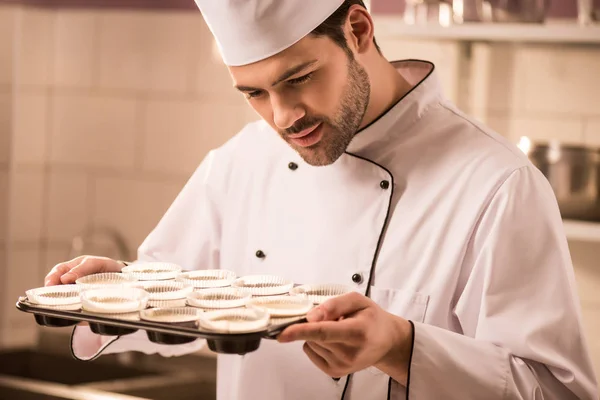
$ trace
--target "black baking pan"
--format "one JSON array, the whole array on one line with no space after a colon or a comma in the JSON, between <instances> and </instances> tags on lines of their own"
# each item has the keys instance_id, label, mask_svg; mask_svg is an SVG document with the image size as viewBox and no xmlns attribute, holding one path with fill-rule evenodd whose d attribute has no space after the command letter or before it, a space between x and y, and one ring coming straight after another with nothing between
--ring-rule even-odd
<instances>
[{"instance_id":1,"label":"black baking pan","mask_svg":"<svg viewBox=\"0 0 600 400\"><path fill-rule=\"evenodd\" d=\"M73 326L81 322L77 320L54 317L42 314L38 314L34 314L36 323L42 326L49 327L66 327Z\"/></svg>"},{"instance_id":2,"label":"black baking pan","mask_svg":"<svg viewBox=\"0 0 600 400\"><path fill-rule=\"evenodd\" d=\"M129 328L120 326L88 322L91 331L95 333L100 335L113 336L122 336L134 333L134 332L138 331L138 328Z\"/></svg>"},{"instance_id":3,"label":"black baking pan","mask_svg":"<svg viewBox=\"0 0 600 400\"><path fill-rule=\"evenodd\" d=\"M291 324L306 322L306 319L300 319L280 325L271 326L264 330L256 332L230 334L213 332L201 329L195 324L191 325L186 323L175 324L138 320L117 319L99 314L92 314L80 309L75 311L51 309L28 302L26 297L21 297L15 306L21 311L34 314L36 321L45 326L61 327L72 326L84 321L90 325L90 329L96 333L113 336L125 335L140 330L146 331L149 339L155 343L166 344L179 344L191 342L199 338L206 339L209 347L213 352L228 354L244 354L257 350L262 339L275 339L280 332Z\"/></svg>"}]
</instances>

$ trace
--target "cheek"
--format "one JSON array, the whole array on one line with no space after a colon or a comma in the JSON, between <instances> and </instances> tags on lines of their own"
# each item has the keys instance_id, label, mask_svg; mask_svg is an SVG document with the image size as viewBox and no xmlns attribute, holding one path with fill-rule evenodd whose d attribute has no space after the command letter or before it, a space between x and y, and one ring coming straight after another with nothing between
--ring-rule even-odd
<instances>
[{"instance_id":1,"label":"cheek","mask_svg":"<svg viewBox=\"0 0 600 400\"><path fill-rule=\"evenodd\" d=\"M265 100L256 101L258 100L251 100L247 102L250 106L258 115L272 126L273 126L273 112L270 103Z\"/></svg>"},{"instance_id":2,"label":"cheek","mask_svg":"<svg viewBox=\"0 0 600 400\"><path fill-rule=\"evenodd\" d=\"M344 87L344 83L336 79L332 79L326 83L317 83L304 93L303 102L310 113L315 113L321 115L332 116L338 110Z\"/></svg>"}]
</instances>

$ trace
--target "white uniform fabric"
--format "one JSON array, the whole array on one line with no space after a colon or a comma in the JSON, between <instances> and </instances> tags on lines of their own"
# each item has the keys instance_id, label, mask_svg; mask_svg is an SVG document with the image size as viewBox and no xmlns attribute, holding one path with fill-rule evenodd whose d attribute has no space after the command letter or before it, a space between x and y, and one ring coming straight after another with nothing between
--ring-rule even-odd
<instances>
[{"instance_id":1,"label":"white uniform fabric","mask_svg":"<svg viewBox=\"0 0 600 400\"><path fill-rule=\"evenodd\" d=\"M343 2L343 0L304 0L300 1L264 0L196 0L196 3L215 39L225 64L231 66L247 65L267 58L280 52L290 47L310 33L329 17Z\"/></svg>"},{"instance_id":2,"label":"white uniform fabric","mask_svg":"<svg viewBox=\"0 0 600 400\"><path fill-rule=\"evenodd\" d=\"M364 293L379 242L370 297L387 311L413 321L415 328L409 383L410 400L598 399L597 384L584 338L571 261L559 211L550 185L523 153L499 135L459 112L442 94L431 63L415 61L395 62L397 70L415 87L399 103L354 138L345 155L328 167L310 167L263 121L250 124L226 144L208 155L159 224L139 249L139 259L175 262L187 269L226 268L241 274L266 273L281 275L298 283L327 282L350 284ZM285 344L264 340L258 351L242 356L218 356L218 396L219 400L282 399L339 399L346 379L335 382L312 364L302 351L301 343ZM389 378L371 367L354 375L345 399L386 399ZM196 350L202 342L180 347L157 346L146 340L143 332L121 338L107 347L106 352L135 350L174 355ZM73 351L82 358L92 356L108 338L98 338L89 331L78 327L73 339ZM391 388L391 399L406 399L406 388L394 382ZM353 274L362 274L361 284L352 283ZM255 251L262 250L267 257L257 259ZM291 161L299 166L296 170L287 167ZM388 190L380 182L390 181Z\"/></svg>"}]
</instances>

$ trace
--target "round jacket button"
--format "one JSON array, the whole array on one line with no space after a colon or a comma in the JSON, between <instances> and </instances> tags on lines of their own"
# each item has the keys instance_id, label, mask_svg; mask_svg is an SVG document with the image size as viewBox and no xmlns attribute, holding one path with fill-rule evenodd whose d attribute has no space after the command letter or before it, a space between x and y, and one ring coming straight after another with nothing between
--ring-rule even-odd
<instances>
[{"instance_id":1,"label":"round jacket button","mask_svg":"<svg viewBox=\"0 0 600 400\"><path fill-rule=\"evenodd\" d=\"M385 190L389 188L390 184L388 180L382 180L380 183L380 187Z\"/></svg>"},{"instance_id":2,"label":"round jacket button","mask_svg":"<svg viewBox=\"0 0 600 400\"><path fill-rule=\"evenodd\" d=\"M363 279L362 274L356 273L354 274L353 274L351 279L352 279L353 282L358 284L362 283Z\"/></svg>"},{"instance_id":3,"label":"round jacket button","mask_svg":"<svg viewBox=\"0 0 600 400\"><path fill-rule=\"evenodd\" d=\"M298 167L297 163L291 162L288 164L288 168L293 171L297 169Z\"/></svg>"},{"instance_id":4,"label":"round jacket button","mask_svg":"<svg viewBox=\"0 0 600 400\"><path fill-rule=\"evenodd\" d=\"M257 250L255 254L257 258L264 258L266 257L265 253L261 250Z\"/></svg>"}]
</instances>

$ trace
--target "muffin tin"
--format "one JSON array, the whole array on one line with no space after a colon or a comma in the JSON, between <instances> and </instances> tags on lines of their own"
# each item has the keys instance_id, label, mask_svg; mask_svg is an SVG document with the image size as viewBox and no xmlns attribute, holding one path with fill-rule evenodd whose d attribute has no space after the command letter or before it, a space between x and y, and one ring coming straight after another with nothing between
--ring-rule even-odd
<instances>
[{"instance_id":1,"label":"muffin tin","mask_svg":"<svg viewBox=\"0 0 600 400\"><path fill-rule=\"evenodd\" d=\"M238 277L230 270L208 270L180 272L174 279L148 280L149 273L154 278L167 271L163 264L136 264L138 275L129 270L122 273L97 274L76 280L76 284L34 289L27 291L25 296L20 298L16 305L19 310L33 314L37 323L44 326L59 327L73 326L86 321L93 332L102 335L116 336L127 335L140 330L146 331L149 341L161 344L182 344L206 338L209 349L218 353L242 355L257 350L262 339L273 339L289 325L306 322L306 315L314 305L352 290L348 286L334 285L306 285L294 287L294 282L272 275L250 275ZM173 265L172 270L179 269Z\"/></svg>"}]
</instances>

